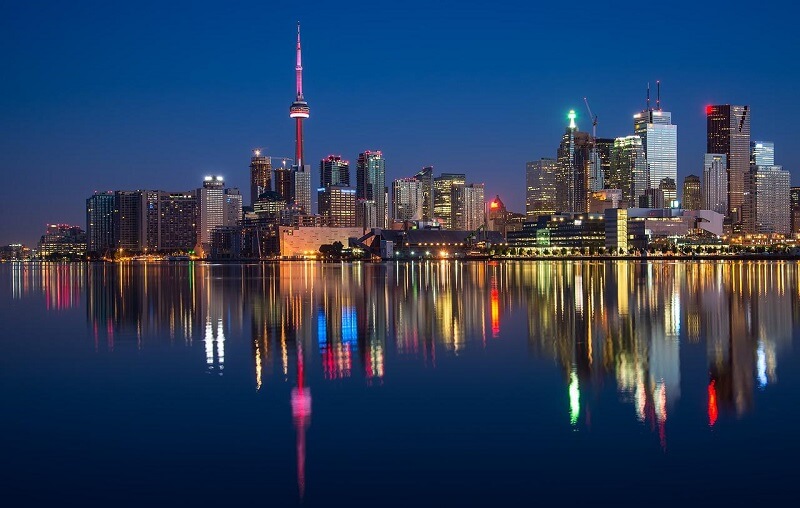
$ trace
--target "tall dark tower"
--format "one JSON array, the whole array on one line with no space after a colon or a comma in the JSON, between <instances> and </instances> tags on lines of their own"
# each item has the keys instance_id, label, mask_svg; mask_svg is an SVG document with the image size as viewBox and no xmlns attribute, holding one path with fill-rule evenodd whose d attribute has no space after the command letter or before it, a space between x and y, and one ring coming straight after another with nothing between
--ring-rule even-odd
<instances>
[{"instance_id":1,"label":"tall dark tower","mask_svg":"<svg viewBox=\"0 0 800 508\"><path fill-rule=\"evenodd\" d=\"M270 156L263 156L260 149L255 149L252 156L250 166L251 177L250 182L251 199L250 204L254 205L260 195L267 191L272 190L272 170Z\"/></svg>"},{"instance_id":2,"label":"tall dark tower","mask_svg":"<svg viewBox=\"0 0 800 508\"><path fill-rule=\"evenodd\" d=\"M294 118L296 122L296 136L295 159L295 165L301 169L305 161L304 157L303 134L303 120L309 118L309 108L307 103L304 99L302 89L302 72L300 30L300 25L298 21L297 30L296 63L296 91L297 93L295 101L290 105L290 118Z\"/></svg>"}]
</instances>

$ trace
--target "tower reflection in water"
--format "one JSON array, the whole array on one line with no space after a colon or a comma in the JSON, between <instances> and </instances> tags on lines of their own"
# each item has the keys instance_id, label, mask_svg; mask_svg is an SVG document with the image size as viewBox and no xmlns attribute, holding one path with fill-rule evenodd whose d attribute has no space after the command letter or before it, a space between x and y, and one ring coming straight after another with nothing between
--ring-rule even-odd
<instances>
[{"instance_id":1,"label":"tower reflection in water","mask_svg":"<svg viewBox=\"0 0 800 508\"><path fill-rule=\"evenodd\" d=\"M489 342L526 340L533 357L553 359L563 374L564 423L578 430L590 425L599 389L611 383L636 420L652 427L665 447L669 415L685 391L707 398L708 425L718 425L726 415L740 416L752 410L755 393L777 382L778 359L791 343L800 308L800 271L795 263L707 262L680 263L576 262L465 263L445 261L401 264L335 264L293 263L254 265L151 264L89 265L66 269L61 265L40 265L15 271L11 279L14 298L24 298L42 292L50 309L67 307L85 292L89 328L98 348L113 350L115 341L124 341L143 349L156 340L190 348L200 339L205 350L206 371L223 374L227 357L244 353L240 345L250 340L255 390L264 390L269 382L296 383L290 400L297 436L299 492L304 493L305 439L311 416L310 378L325 383L361 378L372 387L386 382L393 365L410 358L431 369L443 360L458 362L458 356L470 350L488 348ZM705 386L682 384L681 348L702 354L704 343L708 369ZM527 322L527 334L506 322L515 315Z\"/></svg>"}]
</instances>

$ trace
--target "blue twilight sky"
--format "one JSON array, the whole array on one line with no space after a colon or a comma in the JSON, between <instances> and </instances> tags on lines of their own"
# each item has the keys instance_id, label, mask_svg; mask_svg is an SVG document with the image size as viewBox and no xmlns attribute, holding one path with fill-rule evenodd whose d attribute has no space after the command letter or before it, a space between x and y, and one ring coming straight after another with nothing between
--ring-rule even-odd
<instances>
[{"instance_id":1,"label":"blue twilight sky","mask_svg":"<svg viewBox=\"0 0 800 508\"><path fill-rule=\"evenodd\" d=\"M0 0L0 167L6 183L0 205L0 244L22 241L33 245L49 221L85 225L85 199L95 190L148 188L178 191L199 187L205 174L221 174L249 198L248 167L251 148L262 147L271 155L292 156L295 132L287 111L294 94L295 21L302 21L305 94L312 112L306 124L306 156L313 164L329 153L341 154L354 165L359 150L381 149L387 160L387 181L412 174L424 165L433 164L436 172L466 172L469 181L486 183L487 198L499 194L511 209L524 212L524 162L555 153L570 108L577 109L580 129L591 129L583 103L585 95L599 118L598 137L613 137L632 133L632 114L644 108L646 83L662 81L662 104L678 126L679 178L700 171L705 145L704 105L711 103L751 104L753 138L775 141L777 161L796 175L800 154L787 110L795 107L800 66L794 53L800 46L794 16L775 3L707 2L430 2L211 2L87 1L51 2Z\"/></svg>"}]
</instances>

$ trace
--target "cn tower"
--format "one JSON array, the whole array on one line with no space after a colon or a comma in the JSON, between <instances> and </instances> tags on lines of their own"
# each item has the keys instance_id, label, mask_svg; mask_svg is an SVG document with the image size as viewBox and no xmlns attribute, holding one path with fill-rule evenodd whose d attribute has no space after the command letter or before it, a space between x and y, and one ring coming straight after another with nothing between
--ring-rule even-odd
<instances>
[{"instance_id":1,"label":"cn tower","mask_svg":"<svg viewBox=\"0 0 800 508\"><path fill-rule=\"evenodd\" d=\"M296 63L296 91L297 93L295 101L290 105L290 118L294 118L296 122L296 136L295 159L295 165L301 168L304 162L303 127L303 120L309 117L309 107L303 96L302 85L302 64L300 34L300 24L298 21L297 30Z\"/></svg>"}]
</instances>

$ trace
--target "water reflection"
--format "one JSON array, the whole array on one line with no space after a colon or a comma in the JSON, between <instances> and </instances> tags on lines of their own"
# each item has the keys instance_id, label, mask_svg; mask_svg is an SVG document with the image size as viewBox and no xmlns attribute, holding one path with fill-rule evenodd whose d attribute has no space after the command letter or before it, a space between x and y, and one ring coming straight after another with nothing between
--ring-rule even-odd
<instances>
[{"instance_id":1,"label":"water reflection","mask_svg":"<svg viewBox=\"0 0 800 508\"><path fill-rule=\"evenodd\" d=\"M334 264L294 263L251 265L163 264L13 265L11 294L18 299L42 294L48 310L76 307L85 295L88 328L97 348L112 351L121 341L143 349L156 340L191 349L198 341L205 352L205 365L197 368L220 377L235 365L225 361L238 344L246 343L256 392L271 388L268 383L286 383L292 387L290 402L296 437L298 489L301 499L305 491L306 434L310 429L311 397L309 382L338 383L360 379L369 386L385 385L402 362L417 362L430 369L472 351L483 352L495 341L525 341L533 359L550 358L562 373L561 396L564 402L564 424L578 431L591 427L593 414L604 411L598 394L609 385L632 417L651 429L666 448L669 416L685 394L707 400L707 423L714 426L727 416L742 416L753 409L755 393L777 383L778 358L790 345L800 312L800 271L794 262L667 263L589 262L468 263L444 261L406 264ZM682 382L681 356L706 354L702 384Z\"/></svg>"}]
</instances>

